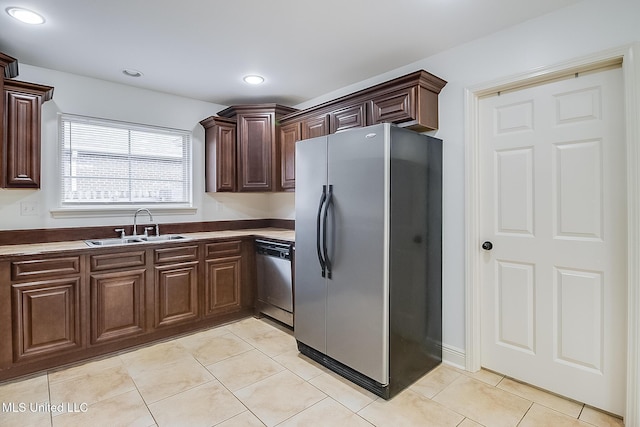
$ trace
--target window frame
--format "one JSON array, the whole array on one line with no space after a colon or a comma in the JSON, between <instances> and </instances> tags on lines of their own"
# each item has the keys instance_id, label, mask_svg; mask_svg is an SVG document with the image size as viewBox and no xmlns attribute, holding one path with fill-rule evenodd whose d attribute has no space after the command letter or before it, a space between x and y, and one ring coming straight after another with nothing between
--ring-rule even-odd
<instances>
[{"instance_id":1,"label":"window frame","mask_svg":"<svg viewBox=\"0 0 640 427\"><path fill-rule=\"evenodd\" d=\"M57 130L57 157L56 180L57 184L56 209L51 210L52 217L79 217L122 216L129 215L134 210L140 207L148 207L156 213L193 214L196 210L193 205L193 156L193 135L191 131L159 126L65 113L58 113ZM70 203L63 201L64 191L64 181L65 159L63 158L65 138L63 131L63 122L80 123L119 129L124 129L128 131L154 132L173 135L182 137L186 147L183 151L181 166L186 169L183 174L186 181L184 190L186 193L184 202L140 201L122 202L104 201L106 202ZM127 180L132 181L132 177L128 175Z\"/></svg>"}]
</instances>

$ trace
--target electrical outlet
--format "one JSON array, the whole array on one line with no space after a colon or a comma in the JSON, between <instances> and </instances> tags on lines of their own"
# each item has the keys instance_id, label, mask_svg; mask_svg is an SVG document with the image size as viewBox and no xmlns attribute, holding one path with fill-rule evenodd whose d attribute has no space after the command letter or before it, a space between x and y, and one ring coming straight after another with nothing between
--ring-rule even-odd
<instances>
[{"instance_id":1,"label":"electrical outlet","mask_svg":"<svg viewBox=\"0 0 640 427\"><path fill-rule=\"evenodd\" d=\"M20 212L21 216L37 216L38 214L38 202L30 201L32 202L21 202L21 210Z\"/></svg>"}]
</instances>

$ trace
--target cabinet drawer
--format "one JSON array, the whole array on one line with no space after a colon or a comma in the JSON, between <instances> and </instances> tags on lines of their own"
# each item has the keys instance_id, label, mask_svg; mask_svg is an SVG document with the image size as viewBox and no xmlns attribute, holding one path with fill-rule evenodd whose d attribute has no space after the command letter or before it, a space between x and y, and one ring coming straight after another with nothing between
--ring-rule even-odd
<instances>
[{"instance_id":1,"label":"cabinet drawer","mask_svg":"<svg viewBox=\"0 0 640 427\"><path fill-rule=\"evenodd\" d=\"M11 269L12 280L15 281L30 279L29 280L50 276L58 276L72 274L78 274L80 271L80 256L66 257L39 260L35 260L12 262Z\"/></svg>"},{"instance_id":2,"label":"cabinet drawer","mask_svg":"<svg viewBox=\"0 0 640 427\"><path fill-rule=\"evenodd\" d=\"M198 258L198 248L197 244L192 246L186 246L166 248L156 249L154 251L154 259L155 263L177 262L197 260Z\"/></svg>"},{"instance_id":3,"label":"cabinet drawer","mask_svg":"<svg viewBox=\"0 0 640 427\"><path fill-rule=\"evenodd\" d=\"M91 269L93 271L97 271L129 267L143 266L146 264L145 257L145 253L144 249L139 251L131 251L119 253L92 255L90 259Z\"/></svg>"},{"instance_id":4,"label":"cabinet drawer","mask_svg":"<svg viewBox=\"0 0 640 427\"><path fill-rule=\"evenodd\" d=\"M383 122L388 122L397 123L415 119L416 115L415 101L416 97L416 87L408 88L388 93L384 95L375 98L370 102L371 108L371 124L375 124Z\"/></svg>"},{"instance_id":5,"label":"cabinet drawer","mask_svg":"<svg viewBox=\"0 0 640 427\"><path fill-rule=\"evenodd\" d=\"M241 241L237 240L238 241L228 241L211 243L206 245L206 258L221 257L232 255L238 255L241 251Z\"/></svg>"}]
</instances>

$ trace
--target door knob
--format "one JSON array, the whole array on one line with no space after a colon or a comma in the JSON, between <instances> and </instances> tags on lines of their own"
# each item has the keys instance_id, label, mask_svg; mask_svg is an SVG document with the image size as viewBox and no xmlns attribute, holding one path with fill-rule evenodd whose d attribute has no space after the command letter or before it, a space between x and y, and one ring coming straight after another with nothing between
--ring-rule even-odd
<instances>
[{"instance_id":1,"label":"door knob","mask_svg":"<svg viewBox=\"0 0 640 427\"><path fill-rule=\"evenodd\" d=\"M494 247L493 246L492 242L488 241L484 241L482 245L482 249L489 251L490 250Z\"/></svg>"}]
</instances>

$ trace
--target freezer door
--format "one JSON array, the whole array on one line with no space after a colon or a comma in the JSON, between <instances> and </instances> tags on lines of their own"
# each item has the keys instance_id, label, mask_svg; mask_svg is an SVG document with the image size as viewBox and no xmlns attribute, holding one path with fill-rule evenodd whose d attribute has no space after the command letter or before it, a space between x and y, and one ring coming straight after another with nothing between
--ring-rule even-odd
<instances>
[{"instance_id":1,"label":"freezer door","mask_svg":"<svg viewBox=\"0 0 640 427\"><path fill-rule=\"evenodd\" d=\"M326 354L326 281L322 274L322 270L317 251L318 243L318 214L323 191L327 183L327 136L297 142L296 149L295 230L296 234L295 277L294 308L294 335L297 340L321 352Z\"/></svg>"},{"instance_id":2,"label":"freezer door","mask_svg":"<svg viewBox=\"0 0 640 427\"><path fill-rule=\"evenodd\" d=\"M328 253L333 276L327 280L326 354L335 359L384 385L388 383L388 317L389 313L388 262L389 156L389 125L384 125L355 129L328 136L328 184L332 189L332 201L329 207L328 226Z\"/></svg>"}]
</instances>

